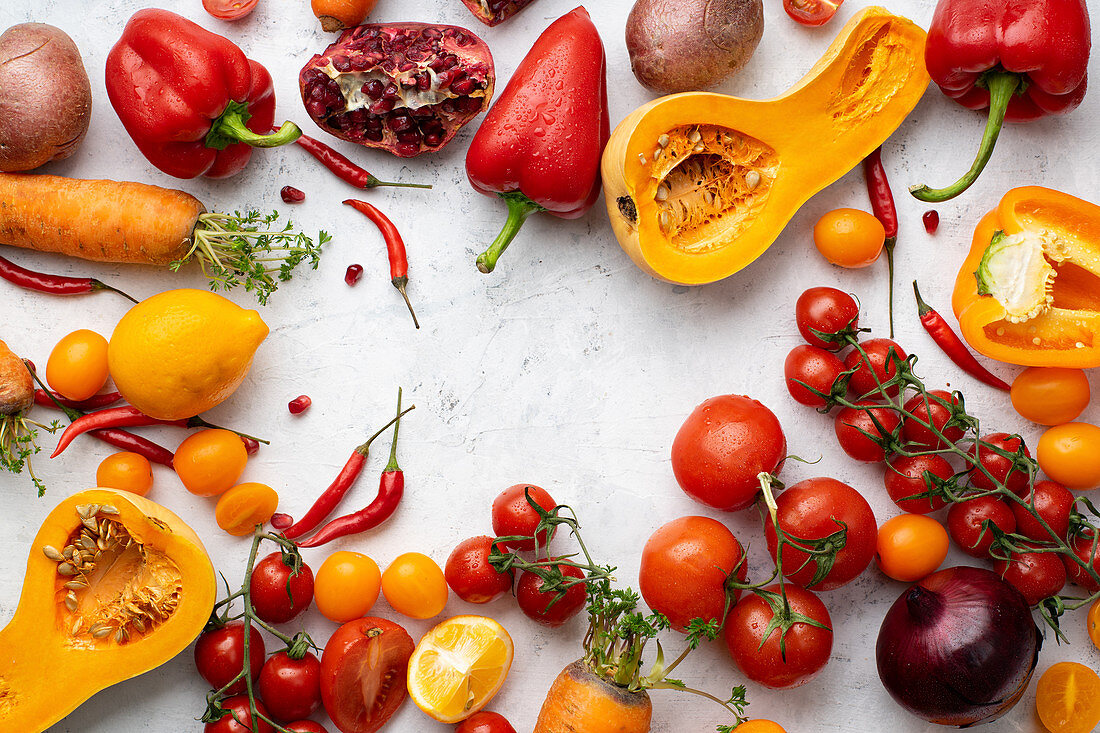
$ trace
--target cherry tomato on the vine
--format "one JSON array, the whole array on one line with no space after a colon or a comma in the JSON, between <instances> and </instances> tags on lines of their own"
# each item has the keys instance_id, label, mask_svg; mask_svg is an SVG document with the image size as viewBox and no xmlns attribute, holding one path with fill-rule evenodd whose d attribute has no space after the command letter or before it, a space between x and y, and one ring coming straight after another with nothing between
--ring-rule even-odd
<instances>
[{"instance_id":1,"label":"cherry tomato on the vine","mask_svg":"<svg viewBox=\"0 0 1100 733\"><path fill-rule=\"evenodd\" d=\"M868 266L876 261L884 250L885 230L883 225L874 215L858 209L842 208L828 212L820 218L813 228L813 240L820 253L832 264L847 268L860 268ZM824 0L784 0L784 8L812 5L818 8L825 5Z\"/></svg>"},{"instance_id":2,"label":"cherry tomato on the vine","mask_svg":"<svg viewBox=\"0 0 1100 733\"><path fill-rule=\"evenodd\" d=\"M142 455L131 452L118 452L107 457L100 463L96 473L96 486L124 490L143 496L147 494L153 485L153 476L150 462Z\"/></svg>"},{"instance_id":3,"label":"cherry tomato on the vine","mask_svg":"<svg viewBox=\"0 0 1100 733\"><path fill-rule=\"evenodd\" d=\"M1013 455L1022 448L1024 456L1030 457L1030 453L1019 436L1011 436L1003 432L997 432L981 437L982 446L975 451L976 445L972 445L968 451L972 458L976 455L982 466L991 476L1019 496L1023 496L1028 489L1029 477L1027 470L1017 465L1014 458L1002 455L988 446L992 446ZM985 491L993 489L994 485L986 474L975 467L970 473L969 481L973 487Z\"/></svg>"},{"instance_id":4,"label":"cherry tomato on the vine","mask_svg":"<svg viewBox=\"0 0 1100 733\"><path fill-rule=\"evenodd\" d=\"M232 21L240 19L251 13L257 4L258 0L202 0L203 7L211 16L223 20Z\"/></svg>"},{"instance_id":5,"label":"cherry tomato on the vine","mask_svg":"<svg viewBox=\"0 0 1100 733\"><path fill-rule=\"evenodd\" d=\"M907 357L906 352L895 342L886 338L875 338L858 343L859 348L849 353L844 361L846 370L856 369L849 379L849 387L857 397L864 398L877 399L881 397L880 387L896 376L897 370L896 360L904 361ZM888 396L894 397L901 391L898 384L882 387Z\"/></svg>"},{"instance_id":6,"label":"cherry tomato on the vine","mask_svg":"<svg viewBox=\"0 0 1100 733\"><path fill-rule=\"evenodd\" d=\"M102 335L86 329L81 329L68 334L59 341L49 355L46 367L46 381L54 391L71 400L81 401L92 397L104 386L108 377L107 341Z\"/></svg>"},{"instance_id":7,"label":"cherry tomato on the vine","mask_svg":"<svg viewBox=\"0 0 1100 733\"><path fill-rule=\"evenodd\" d=\"M376 603L381 587L381 573L375 561L362 553L338 550L327 558L317 571L314 586L314 597L318 610L327 618L338 623L347 622L365 615Z\"/></svg>"},{"instance_id":8,"label":"cherry tomato on the vine","mask_svg":"<svg viewBox=\"0 0 1100 733\"><path fill-rule=\"evenodd\" d=\"M237 695L221 701L219 705L227 712L216 721L206 723L204 727L204 733L273 733L274 728L262 718L253 724L248 695ZM268 716L268 710L261 701L257 699L256 704L258 713L263 716Z\"/></svg>"},{"instance_id":9,"label":"cherry tomato on the vine","mask_svg":"<svg viewBox=\"0 0 1100 733\"><path fill-rule=\"evenodd\" d=\"M321 693L324 709L336 727L343 733L375 733L393 716L407 696L406 680L409 660L415 648L413 640L404 628L388 620L366 616L344 624L334 632L325 646L321 661Z\"/></svg>"},{"instance_id":10,"label":"cherry tomato on the vine","mask_svg":"<svg viewBox=\"0 0 1100 733\"><path fill-rule=\"evenodd\" d=\"M1034 606L1044 599L1057 594L1064 586L1067 580L1067 573L1058 553L1047 552L1025 552L1013 554L1010 562L1003 559L995 560L994 571L1013 586L1023 595L1029 606Z\"/></svg>"},{"instance_id":11,"label":"cherry tomato on the vine","mask_svg":"<svg viewBox=\"0 0 1100 733\"><path fill-rule=\"evenodd\" d=\"M938 494L919 498L920 494L928 493L934 486L930 484L931 479L926 478L925 472L944 480L950 479L955 474L950 464L940 455L918 455L916 456L895 456L890 459L884 475L884 481L887 492L896 505L904 511L921 514L927 514L946 506L947 500Z\"/></svg>"},{"instance_id":12,"label":"cherry tomato on the vine","mask_svg":"<svg viewBox=\"0 0 1100 733\"><path fill-rule=\"evenodd\" d=\"M382 574L381 583L382 592L387 601L395 611L411 618L420 619L432 618L442 612L446 604L448 596L448 586L443 572L435 561L422 553L410 552L396 557Z\"/></svg>"},{"instance_id":13,"label":"cherry tomato on the vine","mask_svg":"<svg viewBox=\"0 0 1100 733\"><path fill-rule=\"evenodd\" d=\"M555 508L556 503L549 493L540 487L530 484L516 484L502 491L495 499L492 506L492 525L495 536L522 536L533 537L541 518L538 512L527 499L527 494L540 507L547 512ZM535 539L502 543L503 547L509 550L532 551L536 546ZM547 532L542 530L537 537L539 547L546 547L548 541Z\"/></svg>"},{"instance_id":14,"label":"cherry tomato on the vine","mask_svg":"<svg viewBox=\"0 0 1100 733\"><path fill-rule=\"evenodd\" d=\"M268 555L256 563L250 578L250 598L257 616L267 623L276 624L289 622L312 604L314 593L314 576L310 567L302 561L297 573L283 561L282 553L276 552ZM307 717L305 715L291 717Z\"/></svg>"},{"instance_id":15,"label":"cherry tomato on the vine","mask_svg":"<svg viewBox=\"0 0 1100 733\"><path fill-rule=\"evenodd\" d=\"M878 441L888 441L897 431L900 424L900 418L895 410L870 401L863 400L853 403L858 407L844 407L837 415L834 422L834 429L838 442L845 453L855 460L872 463L886 460L886 448ZM874 440L867 435L875 436Z\"/></svg>"},{"instance_id":16,"label":"cherry tomato on the vine","mask_svg":"<svg viewBox=\"0 0 1100 733\"><path fill-rule=\"evenodd\" d=\"M543 625L553 628L564 624L584 607L587 598L584 583L577 583L570 586L565 595L555 601L557 593L552 591L541 591L544 580L537 575L528 571L523 571L516 588L516 598L521 611L531 619ZM584 572L569 565L557 565L564 577L580 579L584 577Z\"/></svg>"},{"instance_id":17,"label":"cherry tomato on the vine","mask_svg":"<svg viewBox=\"0 0 1100 733\"><path fill-rule=\"evenodd\" d=\"M859 308L855 300L851 295L835 288L822 286L809 288L800 295L796 303L796 325L803 339L810 345L832 351L838 351L846 345L843 341L831 341L823 339L813 332L832 335L848 330L855 332L858 327Z\"/></svg>"},{"instance_id":18,"label":"cherry tomato on the vine","mask_svg":"<svg viewBox=\"0 0 1100 733\"><path fill-rule=\"evenodd\" d=\"M931 428L921 424L922 422L932 426L947 439L946 443L955 444L964 434L964 428L951 422L953 408L959 404L957 396L942 390L931 390L925 395L917 394L905 402L903 408L907 415L903 421L902 438L917 447L932 450L946 447L945 442Z\"/></svg>"},{"instance_id":19,"label":"cherry tomato on the vine","mask_svg":"<svg viewBox=\"0 0 1100 733\"><path fill-rule=\"evenodd\" d=\"M193 494L200 496L216 496L226 491L236 483L247 463L247 449L238 435L225 429L206 429L190 435L177 448L173 462L176 472L186 488Z\"/></svg>"},{"instance_id":20,"label":"cherry tomato on the vine","mask_svg":"<svg viewBox=\"0 0 1100 733\"><path fill-rule=\"evenodd\" d=\"M817 408L825 406L827 400L806 387L831 396L838 378L845 370L844 364L835 353L818 347L807 345L799 345L790 351L784 363L784 375L787 388L793 399L801 404Z\"/></svg>"},{"instance_id":21,"label":"cherry tomato on the vine","mask_svg":"<svg viewBox=\"0 0 1100 733\"><path fill-rule=\"evenodd\" d=\"M1075 499L1072 493L1062 485L1052 481L1040 481L1035 484L1030 499L1031 506L1047 524L1060 538L1065 539L1067 535L1072 507ZM1044 541L1051 541L1051 534L1031 513L1025 506L1012 502L1011 507L1016 520L1018 533L1033 540Z\"/></svg>"},{"instance_id":22,"label":"cherry tomato on the vine","mask_svg":"<svg viewBox=\"0 0 1100 733\"><path fill-rule=\"evenodd\" d=\"M1019 374L1012 382L1010 395L1013 407L1024 418L1043 425L1058 425L1075 420L1090 403L1090 386L1084 370L1059 367L1029 367Z\"/></svg>"},{"instance_id":23,"label":"cherry tomato on the vine","mask_svg":"<svg viewBox=\"0 0 1100 733\"><path fill-rule=\"evenodd\" d=\"M921 514L902 514L887 520L878 530L876 559L880 568L888 577L904 582L916 582L938 569L946 557L949 546L948 533L938 521Z\"/></svg>"},{"instance_id":24,"label":"cherry tomato on the vine","mask_svg":"<svg viewBox=\"0 0 1100 733\"><path fill-rule=\"evenodd\" d=\"M823 25L833 17L843 0L783 0L783 7L788 16L800 24L811 27Z\"/></svg>"},{"instance_id":25,"label":"cherry tomato on the vine","mask_svg":"<svg viewBox=\"0 0 1100 733\"><path fill-rule=\"evenodd\" d=\"M1100 575L1100 534L1075 534L1069 541L1069 546L1076 558ZM1066 568L1068 579L1080 586L1090 593L1100 591L1100 583L1089 574L1082 565L1063 554L1061 558Z\"/></svg>"},{"instance_id":26,"label":"cherry tomato on the vine","mask_svg":"<svg viewBox=\"0 0 1100 733\"><path fill-rule=\"evenodd\" d=\"M308 652L300 659L293 659L284 651L280 651L269 658L264 664L258 680L258 689L272 716L280 720L293 720L307 717L321 705L320 680L320 662L313 654Z\"/></svg>"},{"instance_id":27,"label":"cherry tomato on the vine","mask_svg":"<svg viewBox=\"0 0 1100 733\"><path fill-rule=\"evenodd\" d=\"M322 725L311 720L300 720L282 726L289 731L297 733L329 733Z\"/></svg>"},{"instance_id":28,"label":"cherry tomato on the vine","mask_svg":"<svg viewBox=\"0 0 1100 733\"><path fill-rule=\"evenodd\" d=\"M994 496L980 496L953 504L948 511L947 525L950 536L963 552L975 558L988 558L990 547L995 538L992 531L983 527L983 523L987 520L1005 533L1015 532L1016 524L1013 512L1005 502Z\"/></svg>"},{"instance_id":29,"label":"cherry tomato on the vine","mask_svg":"<svg viewBox=\"0 0 1100 733\"><path fill-rule=\"evenodd\" d=\"M457 725L454 733L516 733L514 727L500 714L488 711L480 711Z\"/></svg>"},{"instance_id":30,"label":"cherry tomato on the vine","mask_svg":"<svg viewBox=\"0 0 1100 733\"><path fill-rule=\"evenodd\" d=\"M503 573L499 572L490 564L489 559L494 541L492 537L480 536L467 539L457 545L446 561L444 573L447 584L456 595L466 602L482 604L490 602L512 589L514 577L512 570Z\"/></svg>"},{"instance_id":31,"label":"cherry tomato on the vine","mask_svg":"<svg viewBox=\"0 0 1100 733\"><path fill-rule=\"evenodd\" d=\"M1037 459L1040 467L1049 477L1070 489L1079 490L1093 489L1100 485L1100 427L1083 422L1071 422L1049 428L1040 438L1037 449Z\"/></svg>"},{"instance_id":32,"label":"cherry tomato on the vine","mask_svg":"<svg viewBox=\"0 0 1100 733\"><path fill-rule=\"evenodd\" d=\"M212 689L218 690L225 686L242 671L244 663L243 643L244 639L244 623L234 622L221 628L203 632L198 638L194 650L195 663L200 675L209 683ZM254 626L249 629L249 656L251 675L254 681L260 673L265 655L264 638ZM243 677L226 691L233 696L245 691L246 683Z\"/></svg>"}]
</instances>

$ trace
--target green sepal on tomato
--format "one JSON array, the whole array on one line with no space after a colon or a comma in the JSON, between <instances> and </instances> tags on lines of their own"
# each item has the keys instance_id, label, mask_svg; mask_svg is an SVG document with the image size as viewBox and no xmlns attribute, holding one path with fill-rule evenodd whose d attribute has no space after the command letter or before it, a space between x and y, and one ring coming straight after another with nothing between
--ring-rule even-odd
<instances>
[{"instance_id":1,"label":"green sepal on tomato","mask_svg":"<svg viewBox=\"0 0 1100 733\"><path fill-rule=\"evenodd\" d=\"M220 701L215 709L208 710L203 719L205 724L203 733L274 733L274 728L262 717L253 722L251 713L249 697L245 695L237 695ZM259 716L268 716L268 711L262 702L258 700L255 703Z\"/></svg>"}]
</instances>

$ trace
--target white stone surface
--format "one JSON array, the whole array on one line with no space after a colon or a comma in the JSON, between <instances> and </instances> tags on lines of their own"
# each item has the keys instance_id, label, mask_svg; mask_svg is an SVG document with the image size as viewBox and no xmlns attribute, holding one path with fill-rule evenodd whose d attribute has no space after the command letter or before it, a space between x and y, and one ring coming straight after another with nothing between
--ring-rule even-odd
<instances>
[{"instance_id":1,"label":"white stone surface","mask_svg":"<svg viewBox=\"0 0 1100 733\"><path fill-rule=\"evenodd\" d=\"M669 443L685 416L706 397L731 392L756 396L778 413L793 454L822 460L813 466L790 463L783 480L832 475L864 491L880 522L897 512L882 488L881 467L857 465L837 450L830 419L793 403L781 383L782 359L799 340L793 322L794 299L808 285L829 284L857 293L864 303L863 323L882 335L886 326L885 264L857 272L830 267L814 250L809 231L820 214L838 206L868 207L859 169L811 199L761 260L722 283L691 289L660 283L639 272L615 244L602 203L577 222L533 216L494 274L480 275L472 262L504 220L504 205L471 190L462 167L473 124L442 153L406 162L328 138L309 122L298 98L297 71L332 39L319 30L305 0L264 0L244 22L228 24L205 15L198 0L164 3L210 29L227 35L274 73L281 119L290 117L386 179L432 182L432 192L385 189L361 194L388 212L405 234L411 263L409 292L425 328L416 332L388 277L382 242L371 224L339 202L358 192L336 180L296 149L258 151L244 173L226 181L174 181L146 163L106 101L103 78L104 57L130 15L146 4L137 0L3 0L0 27L26 21L50 22L70 32L84 55L95 97L91 132L78 154L47 172L78 177L115 177L183 188L218 210L278 207L311 232L323 227L334 235L318 271L298 273L261 312L272 330L242 388L210 418L272 439L249 464L244 478L276 486L284 509L298 516L339 470L350 451L391 414L397 385L417 407L402 429L401 462L407 473L407 495L397 515L383 528L305 555L316 569L330 548L368 552L383 566L402 551L425 551L442 564L458 540L491 531L488 507L499 490L518 481L535 482L578 509L595 556L618 567L621 582L635 585L639 553L647 535L669 519L697 512L723 519L750 548L752 574L760 577L768 560L755 512L726 515L697 506L678 489L669 466ZM935 348L917 321L908 285L917 276L928 300L949 315L949 293L979 216L1015 185L1042 184L1096 200L1100 93L1090 92L1081 108L1068 117L1006 127L988 170L967 195L938 207L942 223L935 237L925 234L919 216L927 208L903 192L912 183L945 184L963 171L975 151L985 117L956 106L933 87L883 151L902 217L898 248L897 339L921 358L919 369L931 385L961 388L988 428L1022 432L1034 447L1040 430L1016 417L1005 397L963 375ZM799 689L775 692L748 684L752 716L774 718L792 732L937 730L904 712L883 692L874 668L874 641L883 614L904 587L871 568L852 585L824 594L836 631L832 660L818 678ZM51 732L199 731L205 689L187 652L160 669L97 694ZM83 438L63 458L37 461L50 493L37 500L26 478L0 474L0 624L14 612L31 538L56 500L89 486L107 447ZM579 655L583 622L548 631L527 620L507 598L482 609L452 598L444 615L484 611L502 620L517 642L510 680L490 707L507 714L518 731L531 730L546 690L559 670ZM65 299L27 293L0 282L1 339L42 366L57 339L78 327L110 334L126 304L110 295ZM762 43L746 69L719 90L752 98L774 97L803 75L861 3L849 0L830 24L817 30L797 26L769 0ZM572 0L541 0L505 25L487 30L456 0L381 0L371 19L435 21L469 26L492 45L501 87L544 26L577 4ZM236 585L243 570L248 541L227 537L213 522L213 502L190 496L170 471L158 468L152 497L178 512L199 532L219 569ZM612 123L651 97L631 75L622 37L630 0L591 0L588 5L607 46ZM94 275L142 297L175 287L204 287L200 274L97 264L16 251L18 261L47 271ZM703 733L724 719L714 704L688 695L655 693L654 732ZM720 642L700 651L682 668L686 681L718 692L742 680ZM1038 671L1066 658L1100 668L1100 652L1088 642L1082 611L1064 619L1069 646L1047 638ZM383 441L345 506L360 507L373 498L387 443ZM988 731L1039 731L1033 711L1033 684L1022 703ZM408 702L386 729L394 732L445 731ZM932 0L890 0L891 9L928 25ZM306 204L284 207L277 190L290 183L307 192ZM290 417L285 402L303 392L313 397L311 411ZM366 275L355 289L343 285L344 269L354 261L363 264ZM333 626L312 611L305 626L321 642ZM171 447L182 438L175 430L147 430L148 435ZM67 671L57 666L42 685L63 688ZM430 624L400 619L416 637ZM382 600L374 612L397 619ZM1083 419L1100 420L1094 406ZM1016 371L995 365L1006 379Z\"/></svg>"}]
</instances>

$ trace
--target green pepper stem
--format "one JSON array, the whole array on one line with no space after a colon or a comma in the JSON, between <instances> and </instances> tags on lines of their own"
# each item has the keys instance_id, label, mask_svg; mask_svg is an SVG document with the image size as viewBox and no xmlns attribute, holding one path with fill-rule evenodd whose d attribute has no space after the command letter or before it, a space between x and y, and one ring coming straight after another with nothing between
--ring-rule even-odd
<instances>
[{"instance_id":1,"label":"green pepper stem","mask_svg":"<svg viewBox=\"0 0 1100 733\"><path fill-rule=\"evenodd\" d=\"M493 271L499 258L517 235L529 215L546 209L518 191L498 194L506 203L508 207L508 217L501 231L488 249L477 257L476 263L480 272L489 273Z\"/></svg>"},{"instance_id":2,"label":"green pepper stem","mask_svg":"<svg viewBox=\"0 0 1100 733\"><path fill-rule=\"evenodd\" d=\"M915 279L912 284L917 304L919 317L923 317L928 314L933 310L923 299L918 288L917 282Z\"/></svg>"},{"instance_id":3,"label":"green pepper stem","mask_svg":"<svg viewBox=\"0 0 1100 733\"><path fill-rule=\"evenodd\" d=\"M955 183L942 189L934 189L922 184L911 187L909 192L916 198L925 202L942 202L958 196L970 187L981 173L991 157L996 142L1003 124L1008 105L1012 97L1021 87L1021 77L1013 73L998 70L986 72L978 82L985 85L990 95L990 104L986 126L978 153L969 171Z\"/></svg>"},{"instance_id":4,"label":"green pepper stem","mask_svg":"<svg viewBox=\"0 0 1100 733\"><path fill-rule=\"evenodd\" d=\"M247 104L231 101L219 117L214 120L204 142L207 147L222 150L234 143L242 142L253 147L266 148L276 147L295 142L303 133L295 123L288 121L274 132L267 134L256 133L247 127L246 123L251 117Z\"/></svg>"},{"instance_id":5,"label":"green pepper stem","mask_svg":"<svg viewBox=\"0 0 1100 733\"><path fill-rule=\"evenodd\" d=\"M400 419L403 414L401 408L402 394L402 390L399 386L397 405L397 416L393 423L394 428L390 454L388 463L384 469L384 473L396 472L401 470L398 464L396 452L400 422Z\"/></svg>"},{"instance_id":6,"label":"green pepper stem","mask_svg":"<svg viewBox=\"0 0 1100 733\"><path fill-rule=\"evenodd\" d=\"M896 236L886 238L884 244L888 269L888 303L889 325L889 332L890 338L894 338L894 319L893 314L894 292L894 251L897 240Z\"/></svg>"}]
</instances>

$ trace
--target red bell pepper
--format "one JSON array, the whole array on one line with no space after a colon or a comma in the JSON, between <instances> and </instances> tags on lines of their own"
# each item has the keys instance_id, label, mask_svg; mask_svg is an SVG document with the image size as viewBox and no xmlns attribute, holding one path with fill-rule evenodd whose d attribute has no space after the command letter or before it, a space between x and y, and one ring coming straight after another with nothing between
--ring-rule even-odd
<instances>
[{"instance_id":1,"label":"red bell pepper","mask_svg":"<svg viewBox=\"0 0 1100 733\"><path fill-rule=\"evenodd\" d=\"M548 26L521 63L475 135L466 158L466 170L473 188L486 195L499 195L507 203L509 215L503 229L489 248L476 259L480 272L490 273L529 215L541 210L563 219L581 218L593 205L600 194L600 156L610 134L606 81L606 62L602 41L586 10L580 6Z\"/></svg>"},{"instance_id":2,"label":"red bell pepper","mask_svg":"<svg viewBox=\"0 0 1100 733\"><path fill-rule=\"evenodd\" d=\"M954 184L940 190L916 185L909 190L921 201L940 202L961 194L974 182L988 161L1004 120L1030 121L1048 114L1061 114L1075 109L1084 98L1091 41L1090 24L1085 0L939 0L926 42L926 64L930 75L944 93L965 107L977 110L989 108L988 121L979 152L970 171Z\"/></svg>"},{"instance_id":3,"label":"red bell pepper","mask_svg":"<svg viewBox=\"0 0 1100 733\"><path fill-rule=\"evenodd\" d=\"M263 66L245 57L243 51L232 42L170 11L149 9L136 12L107 56L105 80L109 99L130 136L150 162L165 173L181 178L207 177L222 178L236 174L246 166L253 147L274 147L295 141L302 131L289 121L271 135L275 101L271 76Z\"/></svg>"}]
</instances>

